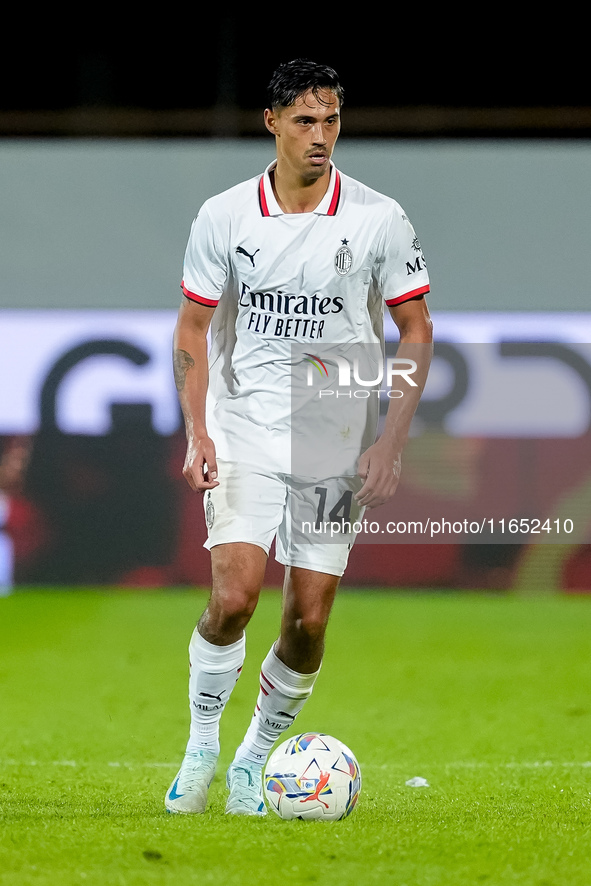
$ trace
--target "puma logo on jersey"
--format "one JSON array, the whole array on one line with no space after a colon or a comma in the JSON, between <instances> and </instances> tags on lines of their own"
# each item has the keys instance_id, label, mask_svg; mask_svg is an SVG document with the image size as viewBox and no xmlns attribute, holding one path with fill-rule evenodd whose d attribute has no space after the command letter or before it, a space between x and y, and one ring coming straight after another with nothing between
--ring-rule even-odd
<instances>
[{"instance_id":1,"label":"puma logo on jersey","mask_svg":"<svg viewBox=\"0 0 591 886\"><path fill-rule=\"evenodd\" d=\"M250 259L253 269L255 266L254 256L261 250L257 249L253 254L248 253L242 246L238 246L235 251L239 254L243 255Z\"/></svg>"}]
</instances>

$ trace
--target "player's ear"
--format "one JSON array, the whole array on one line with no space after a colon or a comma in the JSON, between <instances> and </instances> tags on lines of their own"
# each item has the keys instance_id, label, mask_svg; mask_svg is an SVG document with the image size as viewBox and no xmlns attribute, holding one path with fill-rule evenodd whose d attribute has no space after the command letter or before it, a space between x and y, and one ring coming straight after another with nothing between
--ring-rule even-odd
<instances>
[{"instance_id":1,"label":"player's ear","mask_svg":"<svg viewBox=\"0 0 591 886\"><path fill-rule=\"evenodd\" d=\"M278 135L277 126L277 113L272 109L267 108L264 112L264 120L266 128L274 135Z\"/></svg>"}]
</instances>

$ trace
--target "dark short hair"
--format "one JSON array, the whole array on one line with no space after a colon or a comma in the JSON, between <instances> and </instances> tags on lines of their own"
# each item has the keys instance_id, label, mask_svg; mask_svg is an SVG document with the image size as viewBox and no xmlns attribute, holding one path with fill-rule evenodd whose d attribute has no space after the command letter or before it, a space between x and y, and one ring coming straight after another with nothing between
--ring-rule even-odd
<instances>
[{"instance_id":1,"label":"dark short hair","mask_svg":"<svg viewBox=\"0 0 591 886\"><path fill-rule=\"evenodd\" d=\"M298 98L310 89L317 100L322 101L319 92L323 90L329 90L335 94L342 106L344 93L337 74L333 68L327 65L319 64L309 60L298 58L280 65L273 74L267 90L269 108L282 107L289 107L295 104Z\"/></svg>"}]
</instances>

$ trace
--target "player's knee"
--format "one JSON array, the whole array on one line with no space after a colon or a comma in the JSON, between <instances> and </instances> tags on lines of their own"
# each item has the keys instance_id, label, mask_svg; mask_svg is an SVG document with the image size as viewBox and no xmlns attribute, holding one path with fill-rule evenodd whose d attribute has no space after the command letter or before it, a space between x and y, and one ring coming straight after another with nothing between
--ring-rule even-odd
<instances>
[{"instance_id":1,"label":"player's knee","mask_svg":"<svg viewBox=\"0 0 591 886\"><path fill-rule=\"evenodd\" d=\"M258 601L258 591L240 588L228 594L224 601L224 610L227 618L233 620L248 621L253 614Z\"/></svg>"},{"instance_id":2,"label":"player's knee","mask_svg":"<svg viewBox=\"0 0 591 886\"><path fill-rule=\"evenodd\" d=\"M311 611L296 620L294 627L298 641L301 645L312 647L323 643L326 630L326 619L322 612Z\"/></svg>"},{"instance_id":3,"label":"player's knee","mask_svg":"<svg viewBox=\"0 0 591 886\"><path fill-rule=\"evenodd\" d=\"M255 610L259 595L258 591L238 585L234 585L217 592L213 595L208 608L210 616L216 622L220 629L225 630L229 628L241 628L245 627Z\"/></svg>"},{"instance_id":4,"label":"player's knee","mask_svg":"<svg viewBox=\"0 0 591 886\"><path fill-rule=\"evenodd\" d=\"M221 637L235 634L246 626L256 608L266 565L266 554L252 545L232 545L220 545L212 550L212 592L208 607L208 624L212 632Z\"/></svg>"}]
</instances>

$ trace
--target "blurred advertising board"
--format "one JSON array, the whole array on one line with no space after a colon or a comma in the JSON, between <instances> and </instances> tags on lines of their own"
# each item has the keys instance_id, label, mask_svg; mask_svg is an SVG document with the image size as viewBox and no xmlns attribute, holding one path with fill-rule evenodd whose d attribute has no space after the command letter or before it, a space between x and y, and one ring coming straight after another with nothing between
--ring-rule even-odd
<instances>
[{"instance_id":1,"label":"blurred advertising board","mask_svg":"<svg viewBox=\"0 0 591 886\"><path fill-rule=\"evenodd\" d=\"M0 583L79 584L95 583L184 585L208 582L208 556L202 547L205 531L200 497L191 495L181 475L184 435L171 366L172 335L177 311L7 310L0 312L0 500ZM381 529L364 531L353 551L346 582L379 585L511 585L526 552L547 542L566 549L557 583L568 584L564 570L576 573L575 585L591 588L591 565L587 560L591 506L591 313L436 312L434 355L428 381L413 423L398 494L373 522ZM388 319L386 353L396 354L394 328ZM382 417L388 401L382 396L380 404ZM270 563L271 579L279 575Z\"/></svg>"}]
</instances>

